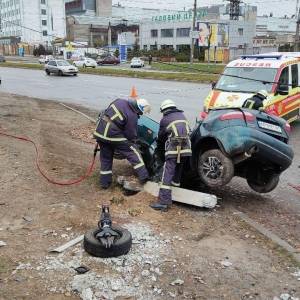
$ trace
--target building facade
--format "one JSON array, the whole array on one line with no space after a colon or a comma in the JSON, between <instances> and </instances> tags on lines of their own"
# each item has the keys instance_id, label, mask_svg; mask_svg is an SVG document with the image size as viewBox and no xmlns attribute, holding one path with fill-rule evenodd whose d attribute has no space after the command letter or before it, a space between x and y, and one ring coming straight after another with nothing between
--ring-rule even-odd
<instances>
[{"instance_id":1,"label":"building facade","mask_svg":"<svg viewBox=\"0 0 300 300\"><path fill-rule=\"evenodd\" d=\"M35 45L39 44L50 45L55 38L65 38L66 32L65 5L64 0L2 0L0 3L1 27L0 37L15 37L19 38L21 42L30 44L31 45Z\"/></svg>"}]
</instances>

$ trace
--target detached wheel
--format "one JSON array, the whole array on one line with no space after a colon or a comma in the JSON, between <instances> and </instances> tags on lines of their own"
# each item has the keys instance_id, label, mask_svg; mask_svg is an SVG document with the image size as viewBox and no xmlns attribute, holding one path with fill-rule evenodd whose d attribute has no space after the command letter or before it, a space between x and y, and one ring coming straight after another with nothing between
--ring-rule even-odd
<instances>
[{"instance_id":1,"label":"detached wheel","mask_svg":"<svg viewBox=\"0 0 300 300\"><path fill-rule=\"evenodd\" d=\"M234 175L234 166L232 160L226 156L218 149L212 149L214 150L209 150L199 155L198 164L198 173L201 180L209 187L220 187L225 185L230 182Z\"/></svg>"},{"instance_id":2,"label":"detached wheel","mask_svg":"<svg viewBox=\"0 0 300 300\"><path fill-rule=\"evenodd\" d=\"M270 192L276 188L279 182L279 175L271 175L270 177L266 178L262 178L262 180L260 181L252 179L247 179L247 182L251 189L259 193L268 193Z\"/></svg>"},{"instance_id":3,"label":"detached wheel","mask_svg":"<svg viewBox=\"0 0 300 300\"><path fill-rule=\"evenodd\" d=\"M99 242L99 240L95 238L96 234L101 230L99 228L88 231L85 235L83 244L85 251L94 256L106 258L111 257L115 257L127 254L132 246L132 237L129 231L118 226L113 226L112 229L118 233L119 237L115 241L113 245L108 249Z\"/></svg>"}]
</instances>

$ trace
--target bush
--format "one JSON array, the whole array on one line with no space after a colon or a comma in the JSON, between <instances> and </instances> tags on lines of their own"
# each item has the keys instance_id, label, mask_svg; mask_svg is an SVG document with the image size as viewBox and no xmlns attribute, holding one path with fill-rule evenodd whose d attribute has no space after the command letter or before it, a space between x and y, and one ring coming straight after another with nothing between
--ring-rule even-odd
<instances>
[{"instance_id":1,"label":"bush","mask_svg":"<svg viewBox=\"0 0 300 300\"><path fill-rule=\"evenodd\" d=\"M187 53L181 52L183 53L177 53L175 56L177 62L189 62L190 60L190 55Z\"/></svg>"}]
</instances>

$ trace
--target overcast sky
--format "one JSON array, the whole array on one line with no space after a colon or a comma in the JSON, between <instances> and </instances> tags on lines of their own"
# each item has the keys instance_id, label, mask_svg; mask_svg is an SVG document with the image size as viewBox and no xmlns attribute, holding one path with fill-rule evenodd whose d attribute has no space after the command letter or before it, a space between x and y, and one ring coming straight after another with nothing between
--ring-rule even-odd
<instances>
[{"instance_id":1,"label":"overcast sky","mask_svg":"<svg viewBox=\"0 0 300 300\"><path fill-rule=\"evenodd\" d=\"M274 16L282 16L286 15L290 16L295 14L296 8L296 0L244 0L244 3L255 5L258 7L258 15L268 14L273 11ZM119 3L123 5L137 7L159 8L172 9L183 9L184 5L187 8L191 8L193 4L193 0L146 0L113 0L114 5L115 4ZM215 4L219 4L226 3L226 1L218 0L198 0L198 6L203 6Z\"/></svg>"}]
</instances>

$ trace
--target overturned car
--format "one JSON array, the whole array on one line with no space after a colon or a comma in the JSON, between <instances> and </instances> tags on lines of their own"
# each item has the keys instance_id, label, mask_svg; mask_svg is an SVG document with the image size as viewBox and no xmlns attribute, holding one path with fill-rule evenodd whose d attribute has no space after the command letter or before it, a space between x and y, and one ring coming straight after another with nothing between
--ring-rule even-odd
<instances>
[{"instance_id":1,"label":"overturned car","mask_svg":"<svg viewBox=\"0 0 300 300\"><path fill-rule=\"evenodd\" d=\"M199 179L207 186L213 188L221 187L229 183L235 175L246 179L249 186L258 193L267 193L275 189L279 181L280 174L291 165L294 153L289 143L290 125L284 120L275 116L266 114L265 112L238 108L213 109L203 120L197 122L191 134L193 155L189 162L186 166L182 177L184 182L191 182L191 179ZM163 167L163 161L156 145L156 140L160 124L149 118L143 117L139 120L138 139L143 157L149 173L158 181Z\"/></svg>"}]
</instances>

